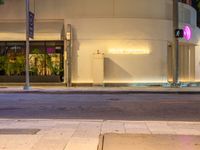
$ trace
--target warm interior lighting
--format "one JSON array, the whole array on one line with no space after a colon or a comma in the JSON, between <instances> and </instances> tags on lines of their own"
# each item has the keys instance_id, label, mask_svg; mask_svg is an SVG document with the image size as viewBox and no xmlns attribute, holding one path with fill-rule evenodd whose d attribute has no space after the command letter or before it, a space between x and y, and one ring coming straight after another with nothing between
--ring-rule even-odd
<instances>
[{"instance_id":1,"label":"warm interior lighting","mask_svg":"<svg viewBox=\"0 0 200 150\"><path fill-rule=\"evenodd\" d=\"M162 84L167 83L167 79L165 80L104 80L104 82L102 83L107 84L116 84L114 83L121 84L125 84L140 83L164 83ZM76 80L72 81L72 83L77 84L83 84L87 83L92 84L93 82L93 80L88 80L82 81L84 80L78 81L77 80L75 81Z\"/></svg>"},{"instance_id":2,"label":"warm interior lighting","mask_svg":"<svg viewBox=\"0 0 200 150\"><path fill-rule=\"evenodd\" d=\"M124 49L116 48L112 48L108 50L108 53L111 54L130 54L139 55L150 54L150 50L146 49Z\"/></svg>"}]
</instances>

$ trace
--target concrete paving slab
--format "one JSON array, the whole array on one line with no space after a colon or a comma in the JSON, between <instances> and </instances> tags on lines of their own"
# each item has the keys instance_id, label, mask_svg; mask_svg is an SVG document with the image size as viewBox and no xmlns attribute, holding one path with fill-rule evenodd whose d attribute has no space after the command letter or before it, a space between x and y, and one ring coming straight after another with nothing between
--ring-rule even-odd
<instances>
[{"instance_id":1,"label":"concrete paving slab","mask_svg":"<svg viewBox=\"0 0 200 150\"><path fill-rule=\"evenodd\" d=\"M191 122L187 122L189 123L185 122L184 124L180 122L168 122L167 124L175 131L177 135L200 135L200 125L199 123Z\"/></svg>"},{"instance_id":2,"label":"concrete paving slab","mask_svg":"<svg viewBox=\"0 0 200 150\"><path fill-rule=\"evenodd\" d=\"M196 129L200 130L200 126L199 122L183 122L185 123L181 122L176 122L170 121L172 122L167 122L168 125L176 129L181 129L179 128L186 129Z\"/></svg>"},{"instance_id":3,"label":"concrete paving slab","mask_svg":"<svg viewBox=\"0 0 200 150\"><path fill-rule=\"evenodd\" d=\"M65 148L65 150L95 150L97 149L98 141L98 137L99 137L102 125L102 122L96 121L98 122L94 122L94 121L92 122L80 122L80 123L77 129L74 133L73 135L67 144Z\"/></svg>"},{"instance_id":4,"label":"concrete paving slab","mask_svg":"<svg viewBox=\"0 0 200 150\"><path fill-rule=\"evenodd\" d=\"M77 129L73 135L73 137L89 138L97 138L99 136L102 124L103 123L97 122L84 122L86 123L82 122L84 123L80 123Z\"/></svg>"},{"instance_id":5,"label":"concrete paving slab","mask_svg":"<svg viewBox=\"0 0 200 150\"><path fill-rule=\"evenodd\" d=\"M105 121L102 126L101 134L102 133L125 133L125 127L123 122L113 121Z\"/></svg>"},{"instance_id":6,"label":"concrete paving slab","mask_svg":"<svg viewBox=\"0 0 200 150\"><path fill-rule=\"evenodd\" d=\"M127 122L124 124L125 128L125 132L128 133L133 133L137 134L135 133L146 134L151 134L151 132L147 126L145 122L131 122L133 123L129 122Z\"/></svg>"},{"instance_id":7,"label":"concrete paving slab","mask_svg":"<svg viewBox=\"0 0 200 150\"><path fill-rule=\"evenodd\" d=\"M33 145L37 142L40 137L37 135L0 135L0 150L30 150Z\"/></svg>"},{"instance_id":8,"label":"concrete paving slab","mask_svg":"<svg viewBox=\"0 0 200 150\"><path fill-rule=\"evenodd\" d=\"M150 122L146 122L147 125L149 129L152 134L176 134L176 133L172 127L167 124L167 122L154 122L148 121Z\"/></svg>"},{"instance_id":9,"label":"concrete paving slab","mask_svg":"<svg viewBox=\"0 0 200 150\"><path fill-rule=\"evenodd\" d=\"M121 149L128 150L187 150L200 150L200 136L190 136L178 135L180 136L174 135L146 135L128 134L106 134L100 139L102 140L100 143L98 150L123 150Z\"/></svg>"},{"instance_id":10,"label":"concrete paving slab","mask_svg":"<svg viewBox=\"0 0 200 150\"><path fill-rule=\"evenodd\" d=\"M77 138L72 138L67 145L64 150L97 150L98 143L99 139L97 138L81 138L75 137Z\"/></svg>"},{"instance_id":11,"label":"concrete paving slab","mask_svg":"<svg viewBox=\"0 0 200 150\"><path fill-rule=\"evenodd\" d=\"M45 132L35 145L30 149L32 150L63 150L68 142L69 140L72 136L76 129L76 125L74 128L75 129L65 127L62 128L56 127L47 132Z\"/></svg>"},{"instance_id":12,"label":"concrete paving slab","mask_svg":"<svg viewBox=\"0 0 200 150\"><path fill-rule=\"evenodd\" d=\"M171 122L161 121L139 121L101 120L94 120L74 119L70 120L66 119L23 119L19 120L11 119L0 119L0 125L3 124L3 126L0 126L0 129L13 129L17 127L22 127L18 129L24 129L28 128L32 129L36 127L41 130L37 134L33 135L24 135L18 134L8 135L10 134L2 135L0 133L0 150L96 150L99 142L99 135L104 134L116 133L120 133L120 135L146 135L144 136L150 135L150 136L155 134L155 132L151 132L150 129L153 131L158 127L159 134L164 136L166 133L170 133L171 127L176 133L171 134L169 139L176 139L177 143L183 142L193 141L193 136L189 136L192 135L200 135L199 130L200 122L177 122L169 121ZM155 138L156 142L160 140L159 138ZM6 122L8 123L8 127L6 127ZM183 133L188 136L181 135ZM125 147L123 149L130 150ZM122 141L120 141L123 145L123 139ZM179 138L173 138L177 136ZM198 142L196 145L198 148ZM196 132L190 132L193 131L198 131ZM176 149L169 147L174 150ZM195 138L199 136L194 136ZM196 150L195 148L191 150ZM131 134L136 133L138 134Z\"/></svg>"}]
</instances>

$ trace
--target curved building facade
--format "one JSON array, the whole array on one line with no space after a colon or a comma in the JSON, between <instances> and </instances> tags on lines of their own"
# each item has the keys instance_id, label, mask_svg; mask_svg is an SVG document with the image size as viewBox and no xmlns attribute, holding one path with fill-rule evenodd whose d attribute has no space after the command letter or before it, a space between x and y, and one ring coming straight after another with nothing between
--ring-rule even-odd
<instances>
[{"instance_id":1,"label":"curved building facade","mask_svg":"<svg viewBox=\"0 0 200 150\"><path fill-rule=\"evenodd\" d=\"M72 26L72 52L71 57L72 83L77 84L92 84L97 77L101 82L109 84L119 84L152 83L161 84L171 82L172 74L172 48L174 35L172 17L173 7L172 0L92 0L32 0L31 3L31 9L35 14L36 21L35 28L35 41L40 41L63 40L61 33L67 36L68 25ZM200 31L196 24L196 12L189 4L179 3L179 26L182 28L187 25L192 29L192 39L188 41L183 39L180 40L180 61L179 65L180 69L180 81L185 82L194 82L200 79L200 69L199 47ZM0 7L0 41L24 41L25 37L24 33L25 29L24 22L25 15L24 10L24 0L10 0ZM98 64L95 54L99 54L99 62L104 61ZM103 73L96 74L98 71Z\"/></svg>"}]
</instances>

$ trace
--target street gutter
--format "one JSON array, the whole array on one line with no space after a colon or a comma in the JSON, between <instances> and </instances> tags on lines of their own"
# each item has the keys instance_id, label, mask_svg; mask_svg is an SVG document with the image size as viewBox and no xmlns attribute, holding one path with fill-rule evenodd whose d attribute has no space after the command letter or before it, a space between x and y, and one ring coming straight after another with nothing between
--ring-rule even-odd
<instances>
[{"instance_id":1,"label":"street gutter","mask_svg":"<svg viewBox=\"0 0 200 150\"><path fill-rule=\"evenodd\" d=\"M20 93L27 94L200 94L200 91L181 90L161 91L151 90L153 91L145 90L42 90L38 89L26 90L10 90L8 89L4 90L0 89L0 94L22 94Z\"/></svg>"}]
</instances>

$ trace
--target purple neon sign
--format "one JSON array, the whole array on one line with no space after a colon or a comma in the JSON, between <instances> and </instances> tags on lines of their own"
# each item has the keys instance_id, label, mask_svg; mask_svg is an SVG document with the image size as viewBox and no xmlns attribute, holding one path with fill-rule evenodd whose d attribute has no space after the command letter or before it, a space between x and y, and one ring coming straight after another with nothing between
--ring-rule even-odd
<instances>
[{"instance_id":1,"label":"purple neon sign","mask_svg":"<svg viewBox=\"0 0 200 150\"><path fill-rule=\"evenodd\" d=\"M184 32L184 39L188 41L192 38L192 29L188 26L186 25L183 30Z\"/></svg>"},{"instance_id":2,"label":"purple neon sign","mask_svg":"<svg viewBox=\"0 0 200 150\"><path fill-rule=\"evenodd\" d=\"M49 47L47 49L47 53L54 53L55 52L55 48Z\"/></svg>"}]
</instances>

